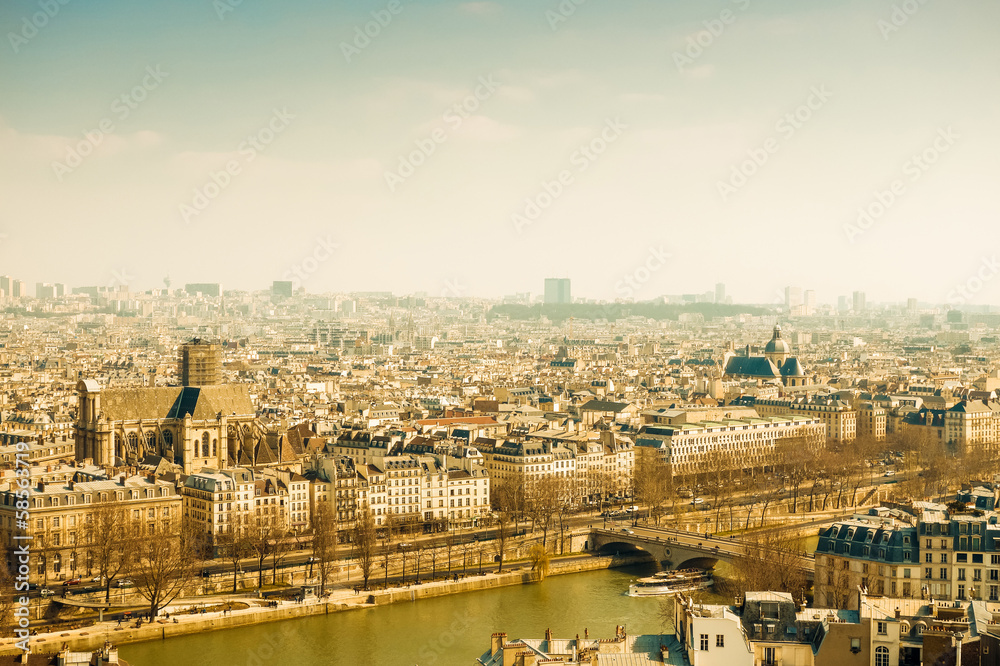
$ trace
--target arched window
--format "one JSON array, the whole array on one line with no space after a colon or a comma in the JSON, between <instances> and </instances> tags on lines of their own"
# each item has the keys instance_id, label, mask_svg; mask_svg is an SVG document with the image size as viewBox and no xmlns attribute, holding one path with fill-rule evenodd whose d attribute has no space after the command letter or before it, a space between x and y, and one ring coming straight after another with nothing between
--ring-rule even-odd
<instances>
[{"instance_id":1,"label":"arched window","mask_svg":"<svg viewBox=\"0 0 1000 666\"><path fill-rule=\"evenodd\" d=\"M212 457L216 456L217 439L212 437L211 452Z\"/></svg>"},{"instance_id":2,"label":"arched window","mask_svg":"<svg viewBox=\"0 0 1000 666\"><path fill-rule=\"evenodd\" d=\"M138 441L139 443L138 435L134 432L130 432L127 437L128 447L130 451L134 452L138 450Z\"/></svg>"},{"instance_id":3,"label":"arched window","mask_svg":"<svg viewBox=\"0 0 1000 666\"><path fill-rule=\"evenodd\" d=\"M875 666L889 666L889 649L883 646L878 646L875 651Z\"/></svg>"},{"instance_id":4,"label":"arched window","mask_svg":"<svg viewBox=\"0 0 1000 666\"><path fill-rule=\"evenodd\" d=\"M156 437L154 432L151 431L146 433L146 439L145 437L147 451L155 451L156 447Z\"/></svg>"},{"instance_id":5,"label":"arched window","mask_svg":"<svg viewBox=\"0 0 1000 666\"><path fill-rule=\"evenodd\" d=\"M202 457L209 457L210 453L210 438L209 433L205 432L202 438Z\"/></svg>"},{"instance_id":6,"label":"arched window","mask_svg":"<svg viewBox=\"0 0 1000 666\"><path fill-rule=\"evenodd\" d=\"M162 436L162 443L165 448L172 448L173 442L173 437L171 431L167 430L168 431L163 431Z\"/></svg>"}]
</instances>

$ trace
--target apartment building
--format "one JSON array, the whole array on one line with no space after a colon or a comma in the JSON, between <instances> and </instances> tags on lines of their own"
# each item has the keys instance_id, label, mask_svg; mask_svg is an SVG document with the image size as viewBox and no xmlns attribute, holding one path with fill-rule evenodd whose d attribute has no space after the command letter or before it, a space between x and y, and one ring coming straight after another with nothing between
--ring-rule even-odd
<instances>
[{"instance_id":1,"label":"apartment building","mask_svg":"<svg viewBox=\"0 0 1000 666\"><path fill-rule=\"evenodd\" d=\"M815 397L811 399L801 398L774 398L766 399L758 398L753 401L753 406L761 417L791 415L798 415L820 419L826 426L826 437L841 442L853 441L858 435L858 412L847 403L836 398ZM873 423L873 432L878 429ZM882 434L884 439L884 427Z\"/></svg>"},{"instance_id":2,"label":"apartment building","mask_svg":"<svg viewBox=\"0 0 1000 666\"><path fill-rule=\"evenodd\" d=\"M636 446L656 449L661 460L672 468L675 475L695 474L724 465L734 470L767 468L780 462L778 444L783 440L799 439L803 446L818 448L825 442L826 426L817 416L775 416L758 418L724 419L720 421L706 421L668 426L648 425L642 427L636 437Z\"/></svg>"},{"instance_id":3,"label":"apartment building","mask_svg":"<svg viewBox=\"0 0 1000 666\"><path fill-rule=\"evenodd\" d=\"M931 598L955 601L980 600L1000 602L1000 531L996 513L972 509L959 513L950 512L945 505L917 501L909 512L879 508L822 530L816 552L816 599L828 604L843 599L845 593L861 585L872 594L906 598Z\"/></svg>"},{"instance_id":4,"label":"apartment building","mask_svg":"<svg viewBox=\"0 0 1000 666\"><path fill-rule=\"evenodd\" d=\"M40 583L92 574L93 563L88 554L86 526L97 503L114 502L126 508L126 514L136 526L150 527L158 521L169 522L181 515L182 499L171 482L140 475L128 477L123 474L115 478L80 482L72 480L55 483L36 482L30 493L27 528L19 527L16 521L17 485L11 484L0 492L0 526L8 535L17 531L32 537L33 562L29 575L29 581Z\"/></svg>"}]
</instances>

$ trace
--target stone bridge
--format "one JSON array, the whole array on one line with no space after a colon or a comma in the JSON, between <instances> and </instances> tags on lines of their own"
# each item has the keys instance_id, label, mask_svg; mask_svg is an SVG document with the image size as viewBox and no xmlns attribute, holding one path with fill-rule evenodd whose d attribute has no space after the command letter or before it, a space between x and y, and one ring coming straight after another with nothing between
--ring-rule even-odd
<instances>
[{"instance_id":1,"label":"stone bridge","mask_svg":"<svg viewBox=\"0 0 1000 666\"><path fill-rule=\"evenodd\" d=\"M666 569L702 568L711 570L720 561L730 562L746 554L746 544L738 539L725 537L709 537L695 533L659 528L636 527L614 530L593 528L585 545L586 550L603 555L648 553ZM813 579L815 567L814 558L808 554L797 553L794 560L809 580Z\"/></svg>"}]
</instances>

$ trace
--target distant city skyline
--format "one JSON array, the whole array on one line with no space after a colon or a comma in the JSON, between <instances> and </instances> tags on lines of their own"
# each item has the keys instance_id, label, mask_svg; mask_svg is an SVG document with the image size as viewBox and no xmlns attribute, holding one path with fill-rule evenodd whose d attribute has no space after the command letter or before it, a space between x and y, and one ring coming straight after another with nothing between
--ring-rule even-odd
<instances>
[{"instance_id":1,"label":"distant city skyline","mask_svg":"<svg viewBox=\"0 0 1000 666\"><path fill-rule=\"evenodd\" d=\"M571 277L574 293L600 299L709 291L721 281L735 302L779 303L788 284L814 290L820 303L864 289L870 300L1000 303L991 234L1000 206L992 191L1000 173L999 88L992 84L1000 57L1000 5L980 0L960 4L743 0L690 3L427 2L288 3L56 3L50 17L36 0L11 0L0 5L0 73L6 94L0 98L0 270L25 281L107 286L125 278L138 289L157 288L168 274L177 283L214 280L236 289L255 289L302 274L307 291L381 290L494 296L533 290L550 274ZM624 280L647 270L648 279L628 288Z\"/></svg>"},{"instance_id":2,"label":"distant city skyline","mask_svg":"<svg viewBox=\"0 0 1000 666\"><path fill-rule=\"evenodd\" d=\"M836 295L827 300L816 301L814 290L788 286L783 290L784 302L777 298L783 293L777 292L771 301L735 301L727 293L727 283L706 284L707 290L680 293L658 294L646 299L604 299L586 294L573 296L570 278L546 278L540 290L509 293L498 296L471 293L452 285L453 291L445 290L438 294L421 290L405 291L363 289L315 291L304 290L307 296L334 295L353 296L382 293L402 297L480 298L499 301L549 305L626 302L642 303L664 299L670 304L713 303L740 305L769 306L792 316L810 316L828 308L838 313L852 313L867 312L882 306L904 306L911 312L922 306L972 309L995 308L1000 309L1000 305L959 302L937 302L910 296L900 300L870 301L864 289ZM145 288L126 284L98 285L78 285L43 282L35 283L33 292L27 283L14 276L0 275L0 293L5 297L51 299L74 293L94 293L89 290L125 290L129 293L144 293L156 290L181 291L213 297L218 297L228 291L243 292L269 292L275 297L290 298L302 286L300 282L276 280L249 288L237 288L214 282L193 282L162 284Z\"/></svg>"}]
</instances>

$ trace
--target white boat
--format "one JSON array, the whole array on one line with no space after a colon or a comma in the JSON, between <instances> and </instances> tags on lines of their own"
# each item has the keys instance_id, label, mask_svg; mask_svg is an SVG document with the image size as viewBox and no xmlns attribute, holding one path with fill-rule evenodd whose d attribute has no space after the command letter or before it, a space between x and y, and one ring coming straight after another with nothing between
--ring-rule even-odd
<instances>
[{"instance_id":1,"label":"white boat","mask_svg":"<svg viewBox=\"0 0 1000 666\"><path fill-rule=\"evenodd\" d=\"M713 583L713 576L711 571L699 569L687 569L659 572L650 577L640 578L630 585L628 595L634 597L671 595L680 592L687 592L710 587Z\"/></svg>"}]
</instances>

